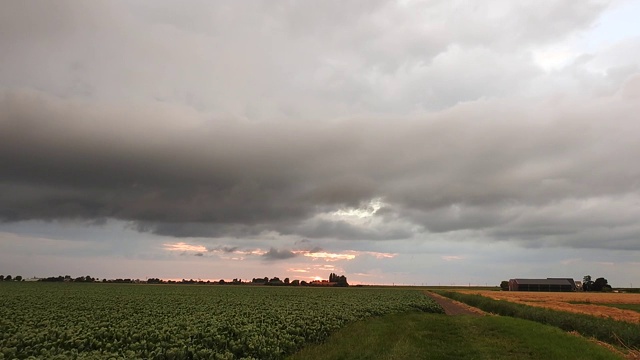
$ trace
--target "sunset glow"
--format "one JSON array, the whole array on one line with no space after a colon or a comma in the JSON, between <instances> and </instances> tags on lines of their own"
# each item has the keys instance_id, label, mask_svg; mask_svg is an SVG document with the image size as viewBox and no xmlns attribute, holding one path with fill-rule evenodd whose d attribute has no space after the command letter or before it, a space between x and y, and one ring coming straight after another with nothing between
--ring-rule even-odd
<instances>
[{"instance_id":1,"label":"sunset glow","mask_svg":"<svg viewBox=\"0 0 640 360\"><path fill-rule=\"evenodd\" d=\"M201 253L203 252L207 252L207 248L201 245L196 245L188 244L184 242L179 242L177 243L167 243L163 244L163 245L166 250L173 251L178 251L187 252L185 251Z\"/></svg>"},{"instance_id":2,"label":"sunset glow","mask_svg":"<svg viewBox=\"0 0 640 360\"><path fill-rule=\"evenodd\" d=\"M354 259L356 256L352 254L342 254L323 252L318 252L316 253L305 253L304 256L309 257L316 259L323 259L327 261L350 260Z\"/></svg>"}]
</instances>

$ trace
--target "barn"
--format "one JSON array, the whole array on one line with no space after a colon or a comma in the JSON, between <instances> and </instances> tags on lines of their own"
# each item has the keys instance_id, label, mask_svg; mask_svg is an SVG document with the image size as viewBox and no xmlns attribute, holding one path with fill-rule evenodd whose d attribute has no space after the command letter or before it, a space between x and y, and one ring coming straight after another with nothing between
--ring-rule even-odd
<instances>
[{"instance_id":1,"label":"barn","mask_svg":"<svg viewBox=\"0 0 640 360\"><path fill-rule=\"evenodd\" d=\"M575 281L571 278L557 278L535 279L516 279L509 279L509 291L533 291L556 292L565 292L576 291L576 286Z\"/></svg>"}]
</instances>

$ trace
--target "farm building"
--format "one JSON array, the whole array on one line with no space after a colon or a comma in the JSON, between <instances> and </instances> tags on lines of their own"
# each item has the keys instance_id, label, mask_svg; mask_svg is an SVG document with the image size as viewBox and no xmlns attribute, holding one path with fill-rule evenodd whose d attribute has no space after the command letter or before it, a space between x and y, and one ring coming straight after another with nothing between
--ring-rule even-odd
<instances>
[{"instance_id":1,"label":"farm building","mask_svg":"<svg viewBox=\"0 0 640 360\"><path fill-rule=\"evenodd\" d=\"M568 292L577 290L575 282L572 278L548 278L546 279L509 279L509 291L534 291L557 292Z\"/></svg>"}]
</instances>

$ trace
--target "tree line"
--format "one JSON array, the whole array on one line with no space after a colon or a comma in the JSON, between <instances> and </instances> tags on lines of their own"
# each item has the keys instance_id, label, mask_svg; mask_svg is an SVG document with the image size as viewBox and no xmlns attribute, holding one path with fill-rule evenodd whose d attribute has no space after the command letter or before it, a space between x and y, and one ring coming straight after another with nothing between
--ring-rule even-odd
<instances>
[{"instance_id":1,"label":"tree line","mask_svg":"<svg viewBox=\"0 0 640 360\"><path fill-rule=\"evenodd\" d=\"M331 273L328 280L318 280L309 282L295 279L291 280L287 277L282 280L278 277L274 277L254 278L250 281L244 281L239 278L235 278L231 281L227 281L222 278L218 281L186 279L180 281L172 280L165 280L158 278L149 278L145 280L127 278L107 279L105 278L101 279L92 277L88 275L73 278L69 275L54 276L36 279L40 282L69 282L92 283L98 282L103 283L135 283L158 284L188 284L211 285L257 285L280 286L331 286L344 287L349 286L346 276ZM13 277L10 275L0 275L0 281L23 281L22 276Z\"/></svg>"},{"instance_id":2,"label":"tree line","mask_svg":"<svg viewBox=\"0 0 640 360\"><path fill-rule=\"evenodd\" d=\"M582 290L585 291L606 291L604 292L612 291L612 287L608 283L607 279L602 277L598 278L594 281L592 281L592 277L590 275L586 275L583 277Z\"/></svg>"},{"instance_id":3,"label":"tree line","mask_svg":"<svg viewBox=\"0 0 640 360\"><path fill-rule=\"evenodd\" d=\"M23 280L22 276L18 275L19 276L12 277L12 275L8 275L4 276L5 275L0 275L0 281L23 281Z\"/></svg>"}]
</instances>

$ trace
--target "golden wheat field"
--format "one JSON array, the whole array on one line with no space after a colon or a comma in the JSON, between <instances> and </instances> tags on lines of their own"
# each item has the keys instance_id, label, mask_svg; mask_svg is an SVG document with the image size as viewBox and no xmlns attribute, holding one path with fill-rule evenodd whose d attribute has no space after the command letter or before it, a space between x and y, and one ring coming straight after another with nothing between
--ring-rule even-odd
<instances>
[{"instance_id":1,"label":"golden wheat field","mask_svg":"<svg viewBox=\"0 0 640 360\"><path fill-rule=\"evenodd\" d=\"M548 292L520 292L498 291L476 290L456 290L460 292L470 294L476 294L499 300L504 300L528 305L548 308L552 309L604 317L610 317L619 320L636 323L640 323L640 313L632 310L625 310L607 306L597 305L598 304L640 304L640 294L616 293L603 293L569 292L556 293Z\"/></svg>"}]
</instances>

